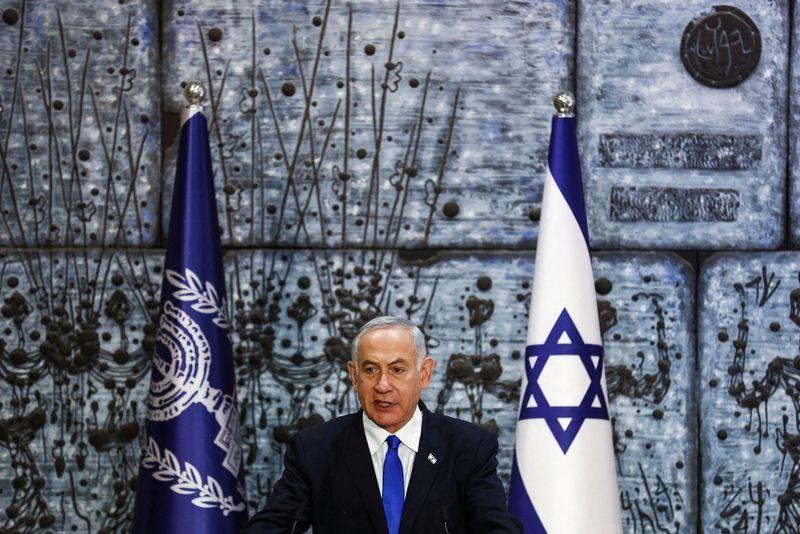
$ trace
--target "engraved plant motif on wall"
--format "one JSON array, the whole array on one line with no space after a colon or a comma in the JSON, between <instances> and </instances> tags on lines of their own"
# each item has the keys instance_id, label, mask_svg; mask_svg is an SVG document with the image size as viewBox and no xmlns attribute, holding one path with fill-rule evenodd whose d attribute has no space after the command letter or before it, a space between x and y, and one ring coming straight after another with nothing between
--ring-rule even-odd
<instances>
[{"instance_id":1,"label":"engraved plant motif on wall","mask_svg":"<svg viewBox=\"0 0 800 534\"><path fill-rule=\"evenodd\" d=\"M747 420L743 427L746 434L751 434L755 440L752 453L760 456L766 447L775 447L781 456L780 480L785 480L785 485L780 493L771 492L761 480L747 479L747 488L737 486L738 480L724 486L726 503L719 516L717 526L742 529L750 533L751 521L754 533L770 532L785 534L797 534L800 521L800 357L776 355L759 374L748 365L748 357L756 354L749 338L752 325L751 308L764 308L779 288L781 280L775 280L775 273L762 266L761 272L748 280L733 284L739 299L738 307L740 318L736 326L736 338L732 341L733 355L728 369L727 392L737 406L736 417L742 415L739 409L746 410ZM795 413L783 412L777 422L769 419L769 400L781 395L786 396ZM788 317L795 325L800 326L800 287L789 292ZM781 329L778 321L769 324L769 331L776 334ZM719 342L728 342L729 334L723 330L718 333ZM721 428L717 433L717 439L726 440L728 432ZM713 483L719 486L725 482L718 474ZM710 387L722 386L719 379L713 378ZM773 515L770 509L776 506L778 511ZM770 531L768 524L774 525Z\"/></svg>"},{"instance_id":2,"label":"engraved plant motif on wall","mask_svg":"<svg viewBox=\"0 0 800 534\"><path fill-rule=\"evenodd\" d=\"M137 400L144 393L139 386L147 375L154 345L157 286L150 277L153 260L131 251L113 253L53 250L3 254L0 285L13 291L4 299L2 313L15 327L6 329L0 339L0 376L10 387L11 397L0 404L1 413L10 414L0 421L0 445L8 450L15 475L10 507L6 508L6 527L26 532L63 521L64 507L72 507L70 515L81 519L87 529L111 533L127 523L132 505L139 452L140 419L143 413ZM76 497L87 492L89 481L97 476L100 468L109 470L113 489L96 504L102 512L97 518ZM66 476L72 494L67 501L61 500L62 510L53 509L53 501L46 499L49 484ZM25 287L25 296L14 288ZM49 441L42 433L46 425Z\"/></svg>"},{"instance_id":3,"label":"engraved plant motif on wall","mask_svg":"<svg viewBox=\"0 0 800 534\"><path fill-rule=\"evenodd\" d=\"M683 357L678 351L670 355L670 344L667 336L666 313L664 306L665 296L657 292L637 291L630 296L633 303L640 303L641 309L652 309L652 328L656 331L655 341L651 343L655 349L643 347L636 351L635 358L629 358L632 363L607 365L605 369L609 401L622 397L630 400L636 406L652 407L651 415L653 420L662 421L664 417L663 403L672 383L670 373L673 358L679 359ZM612 425L618 478L626 477L635 482L632 488L622 487L620 498L622 507L624 528L637 532L657 531L662 532L680 532L682 526L678 518L681 510L685 509L684 495L672 485L674 481L666 480L662 473L652 473L650 467L638 461L634 477L622 470L629 441L634 437L633 430L619 431L617 418L612 416ZM612 290L614 284L607 278L600 278L595 281L598 298L597 302L601 331L606 343L618 341L621 336L613 330L619 323L619 312L606 297ZM644 275L642 282L646 285L652 282L652 276Z\"/></svg>"},{"instance_id":4,"label":"engraved plant motif on wall","mask_svg":"<svg viewBox=\"0 0 800 534\"><path fill-rule=\"evenodd\" d=\"M495 419L483 421L484 410L483 405L484 397L487 392L493 394L503 401L514 404L518 401L520 380L512 381L499 380L503 372L500 355L495 352L485 355L483 330L486 323L491 319L494 312L494 301L489 298L482 298L472 293L465 300L466 318L474 336L474 348L470 354L458 353L451 354L447 362L445 383L437 398L437 412L443 412L457 385L465 392L469 405L471 421L497 433L499 428ZM482 275L477 281L476 285L481 292L491 289L491 278ZM498 341L494 340L489 343L493 348Z\"/></svg>"},{"instance_id":5,"label":"engraved plant motif on wall","mask_svg":"<svg viewBox=\"0 0 800 534\"><path fill-rule=\"evenodd\" d=\"M153 240L155 229L151 213L159 194L146 177L157 171L157 158L153 169L146 166L152 161L155 138L148 112L133 116L132 108L142 107L132 102L141 84L153 83L137 78L139 37L134 31L131 11L119 41L100 30L94 30L90 43L76 40L62 21L62 12L55 10L57 39L46 41L43 53L29 49L26 43L26 4L24 0L17 14L9 31L17 31L18 43L13 65L5 74L12 76L12 83L3 83L4 94L0 94L0 218L4 231L0 244L16 247L61 246L139 246ZM103 64L110 64L104 72L99 66Z\"/></svg>"},{"instance_id":6,"label":"engraved plant motif on wall","mask_svg":"<svg viewBox=\"0 0 800 534\"><path fill-rule=\"evenodd\" d=\"M149 54L146 39L147 17L138 7L120 8L113 22L120 26L77 33L69 21L75 15L24 1L3 11L2 30L16 39L16 54L8 60L0 100L0 244L15 248L0 252L0 282L4 330L0 334L0 376L8 392L0 402L0 455L12 477L0 520L0 530L18 532L78 528L101 533L115 532L127 524L132 505L139 452L140 410L137 388L146 374L154 344L158 270L152 279L148 255L136 250L112 252L88 247L141 245L153 240L155 228L152 213L158 193L147 177L159 167L153 148L155 137L151 127L157 123L137 100L137 92L149 83L136 69ZM107 491L94 491L97 484L108 484ZM48 40L40 32L53 29Z\"/></svg>"}]
</instances>

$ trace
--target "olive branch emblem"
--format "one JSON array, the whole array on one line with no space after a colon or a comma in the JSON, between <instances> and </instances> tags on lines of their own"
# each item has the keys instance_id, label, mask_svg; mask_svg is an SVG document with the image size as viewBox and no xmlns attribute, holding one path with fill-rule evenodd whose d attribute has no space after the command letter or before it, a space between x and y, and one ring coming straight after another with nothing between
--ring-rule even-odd
<instances>
[{"instance_id":1,"label":"olive branch emblem","mask_svg":"<svg viewBox=\"0 0 800 534\"><path fill-rule=\"evenodd\" d=\"M199 470L188 462L184 462L184 469L174 453L168 449L164 449L163 455L155 439L149 436L142 460L142 465L146 468L155 470L152 475L156 480L163 482L172 482L170 489L177 494L186 495L198 495L190 501L196 506L203 508L219 508L225 517L231 512L240 512L245 510L245 502L235 502L233 496L225 496L221 484L212 476L207 476L205 484Z\"/></svg>"},{"instance_id":2,"label":"olive branch emblem","mask_svg":"<svg viewBox=\"0 0 800 534\"><path fill-rule=\"evenodd\" d=\"M212 322L217 326L223 329L230 329L230 324L228 320L224 302L220 300L217 290L211 282L206 281L204 285L198 276L190 269L186 267L184 276L173 270L167 269L165 275L168 281L178 289L171 294L175 299L185 302L190 302L193 310L206 314L217 314Z\"/></svg>"}]
</instances>

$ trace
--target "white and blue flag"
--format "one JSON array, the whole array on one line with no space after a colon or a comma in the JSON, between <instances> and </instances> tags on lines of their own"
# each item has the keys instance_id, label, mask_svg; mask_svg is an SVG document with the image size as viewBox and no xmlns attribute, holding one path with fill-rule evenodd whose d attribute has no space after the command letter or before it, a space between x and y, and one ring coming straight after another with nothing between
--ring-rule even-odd
<instances>
[{"instance_id":1,"label":"white and blue flag","mask_svg":"<svg viewBox=\"0 0 800 534\"><path fill-rule=\"evenodd\" d=\"M145 402L147 414L132 529L132 534L236 534L246 525L247 513L239 415L236 396L234 370L214 185L206 120L196 102L183 111L178 160L161 294L160 316L149 393Z\"/></svg>"},{"instance_id":2,"label":"white and blue flag","mask_svg":"<svg viewBox=\"0 0 800 534\"><path fill-rule=\"evenodd\" d=\"M509 510L523 523L525 534L614 534L622 532L620 507L603 362L603 351L589 247L587 223L576 137L575 117L570 113L559 113L553 117L547 169L545 179L520 400L520 406L509 499Z\"/></svg>"}]
</instances>

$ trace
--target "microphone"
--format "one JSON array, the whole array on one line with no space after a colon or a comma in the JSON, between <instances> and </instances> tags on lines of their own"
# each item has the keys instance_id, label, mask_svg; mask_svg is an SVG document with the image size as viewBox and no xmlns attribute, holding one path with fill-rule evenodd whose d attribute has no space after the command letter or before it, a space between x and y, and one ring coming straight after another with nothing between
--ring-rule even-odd
<instances>
[{"instance_id":1,"label":"microphone","mask_svg":"<svg viewBox=\"0 0 800 534\"><path fill-rule=\"evenodd\" d=\"M290 534L295 534L298 524L302 518L303 514L305 511L306 503L304 499L298 506L295 513Z\"/></svg>"},{"instance_id":2,"label":"microphone","mask_svg":"<svg viewBox=\"0 0 800 534\"><path fill-rule=\"evenodd\" d=\"M444 530L445 534L450 534L450 531L449 531L447 519L448 519L447 508L443 503L442 508L442 513Z\"/></svg>"}]
</instances>

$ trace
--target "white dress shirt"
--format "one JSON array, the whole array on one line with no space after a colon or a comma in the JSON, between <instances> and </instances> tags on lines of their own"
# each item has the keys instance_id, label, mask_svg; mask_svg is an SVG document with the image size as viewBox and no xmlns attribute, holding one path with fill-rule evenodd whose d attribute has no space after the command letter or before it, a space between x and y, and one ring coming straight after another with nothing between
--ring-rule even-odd
<instances>
[{"instance_id":1,"label":"white dress shirt","mask_svg":"<svg viewBox=\"0 0 800 534\"><path fill-rule=\"evenodd\" d=\"M395 434L401 442L398 448L398 454L403 467L404 481L404 498L408 489L415 457L418 450L422 427L422 414L420 408L417 406L412 418L400 429ZM386 438L391 434L369 419L364 411L362 416L366 439L375 472L379 490L382 496L383 474L383 469L388 446Z\"/></svg>"}]
</instances>

